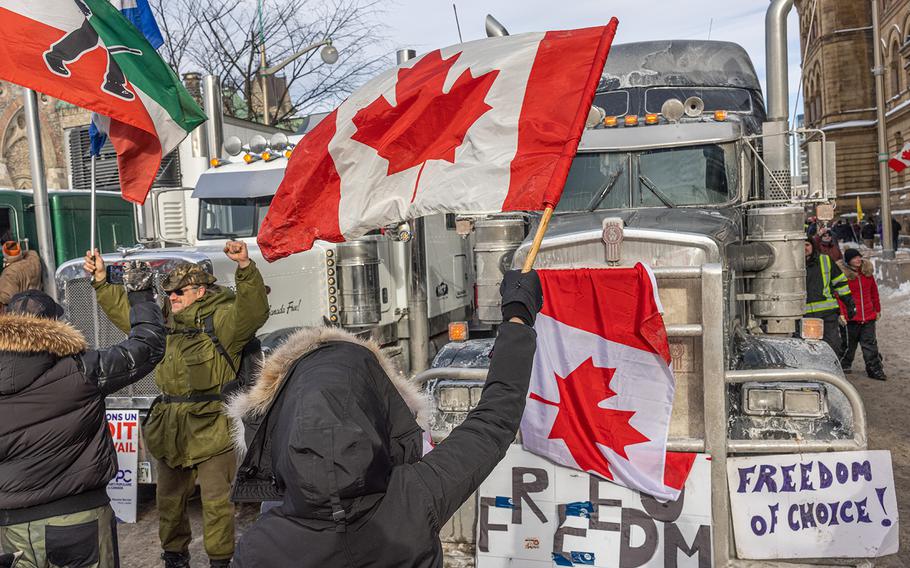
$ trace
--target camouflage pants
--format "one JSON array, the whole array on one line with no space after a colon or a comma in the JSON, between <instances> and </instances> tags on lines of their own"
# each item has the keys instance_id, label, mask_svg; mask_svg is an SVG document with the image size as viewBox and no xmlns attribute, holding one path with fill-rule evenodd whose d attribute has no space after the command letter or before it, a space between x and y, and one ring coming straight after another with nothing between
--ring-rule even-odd
<instances>
[{"instance_id":1,"label":"camouflage pants","mask_svg":"<svg viewBox=\"0 0 910 568\"><path fill-rule=\"evenodd\" d=\"M119 568L116 534L116 522L110 505L75 513L56 516L20 524L0 527L0 549L5 552L23 552L15 568Z\"/></svg>"},{"instance_id":2,"label":"camouflage pants","mask_svg":"<svg viewBox=\"0 0 910 568\"><path fill-rule=\"evenodd\" d=\"M234 551L234 507L229 498L231 486L237 465L234 451L230 451L202 462L191 468L169 468L163 461L158 461L157 505L159 514L159 533L162 549L171 552L187 552L192 536L186 501L193 495L197 479L200 487L203 515L203 534L206 553L213 560L230 559Z\"/></svg>"}]
</instances>

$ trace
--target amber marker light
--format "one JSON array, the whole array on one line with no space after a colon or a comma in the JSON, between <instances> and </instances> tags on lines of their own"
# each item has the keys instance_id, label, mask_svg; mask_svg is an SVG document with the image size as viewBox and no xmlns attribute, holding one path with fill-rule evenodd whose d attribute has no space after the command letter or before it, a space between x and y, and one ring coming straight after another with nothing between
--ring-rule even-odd
<instances>
[{"instance_id":1,"label":"amber marker light","mask_svg":"<svg viewBox=\"0 0 910 568\"><path fill-rule=\"evenodd\" d=\"M616 127L618 124L618 120L616 116L608 116L604 118L604 126L609 127Z\"/></svg>"},{"instance_id":2,"label":"amber marker light","mask_svg":"<svg viewBox=\"0 0 910 568\"><path fill-rule=\"evenodd\" d=\"M452 322L448 324L448 335L450 341L462 342L467 340L469 337L468 323L464 321L457 322Z\"/></svg>"},{"instance_id":3,"label":"amber marker light","mask_svg":"<svg viewBox=\"0 0 910 568\"><path fill-rule=\"evenodd\" d=\"M645 124L647 125L651 125L658 124L659 120L659 115L655 113L650 113L645 115Z\"/></svg>"},{"instance_id":4,"label":"amber marker light","mask_svg":"<svg viewBox=\"0 0 910 568\"><path fill-rule=\"evenodd\" d=\"M628 127L633 127L639 125L639 119L638 115L628 115L624 117L624 125Z\"/></svg>"}]
</instances>

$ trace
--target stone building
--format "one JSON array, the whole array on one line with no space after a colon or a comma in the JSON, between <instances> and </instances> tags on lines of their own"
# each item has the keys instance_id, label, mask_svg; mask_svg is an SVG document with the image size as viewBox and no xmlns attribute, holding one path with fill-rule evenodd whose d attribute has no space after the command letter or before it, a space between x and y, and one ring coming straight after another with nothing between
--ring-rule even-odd
<instances>
[{"instance_id":1,"label":"stone building","mask_svg":"<svg viewBox=\"0 0 910 568\"><path fill-rule=\"evenodd\" d=\"M32 185L22 90L19 86L0 81L0 188L31 188ZM51 188L68 188L64 129L71 125L88 122L87 113L51 97L39 94L39 112L47 185Z\"/></svg>"},{"instance_id":2,"label":"stone building","mask_svg":"<svg viewBox=\"0 0 910 568\"><path fill-rule=\"evenodd\" d=\"M799 18L802 59L802 87L806 127L822 129L829 140L837 141L838 214L853 213L856 208L856 197L860 198L864 212L874 214L880 210L880 200L877 155L877 125L874 75L872 13L869 0L796 0ZM879 0L886 108L886 130L889 152L893 154L910 138L910 20L910 0ZM910 213L910 169L900 174L890 172L892 210L906 223Z\"/></svg>"}]
</instances>

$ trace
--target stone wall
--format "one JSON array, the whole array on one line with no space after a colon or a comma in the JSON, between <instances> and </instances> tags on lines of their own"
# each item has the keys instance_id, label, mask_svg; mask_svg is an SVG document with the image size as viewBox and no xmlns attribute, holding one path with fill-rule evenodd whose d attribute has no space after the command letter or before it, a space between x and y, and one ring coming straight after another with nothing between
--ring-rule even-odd
<instances>
[{"instance_id":1,"label":"stone wall","mask_svg":"<svg viewBox=\"0 0 910 568\"><path fill-rule=\"evenodd\" d=\"M0 187L9 188L32 188L32 183L25 121L22 87L4 82L0 82ZM72 122L74 117L83 124L87 122L88 113L51 97L38 94L39 114L42 137L42 146L45 164L45 174L49 188L68 188L64 131L66 120Z\"/></svg>"}]
</instances>

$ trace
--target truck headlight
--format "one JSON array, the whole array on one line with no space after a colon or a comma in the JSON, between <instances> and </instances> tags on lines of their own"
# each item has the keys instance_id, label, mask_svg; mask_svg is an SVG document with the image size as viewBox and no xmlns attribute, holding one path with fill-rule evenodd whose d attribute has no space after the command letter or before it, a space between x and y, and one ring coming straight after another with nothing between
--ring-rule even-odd
<instances>
[{"instance_id":1,"label":"truck headlight","mask_svg":"<svg viewBox=\"0 0 910 568\"><path fill-rule=\"evenodd\" d=\"M437 407L444 412L467 412L470 408L470 389L466 387L456 386L440 386L437 391Z\"/></svg>"},{"instance_id":2,"label":"truck headlight","mask_svg":"<svg viewBox=\"0 0 910 568\"><path fill-rule=\"evenodd\" d=\"M459 384L459 381L444 381L439 384L435 391L436 404L439 411L447 413L458 412L467 412L474 408L479 402L483 387L464 383Z\"/></svg>"},{"instance_id":3,"label":"truck headlight","mask_svg":"<svg viewBox=\"0 0 910 568\"><path fill-rule=\"evenodd\" d=\"M771 413L777 413L783 411L784 407L784 402L783 391L779 389L762 389L754 388L746 390L746 411L750 414L757 414L761 415Z\"/></svg>"},{"instance_id":4,"label":"truck headlight","mask_svg":"<svg viewBox=\"0 0 910 568\"><path fill-rule=\"evenodd\" d=\"M785 411L788 415L793 416L818 417L824 415L824 410L822 396L820 390L811 389L806 390L789 390L785 391L785 400L784 405Z\"/></svg>"},{"instance_id":5,"label":"truck headlight","mask_svg":"<svg viewBox=\"0 0 910 568\"><path fill-rule=\"evenodd\" d=\"M770 416L804 417L809 418L820 417L825 414L825 405L822 387L817 385L799 385L791 388L783 387L743 387L743 405L747 415Z\"/></svg>"}]
</instances>

